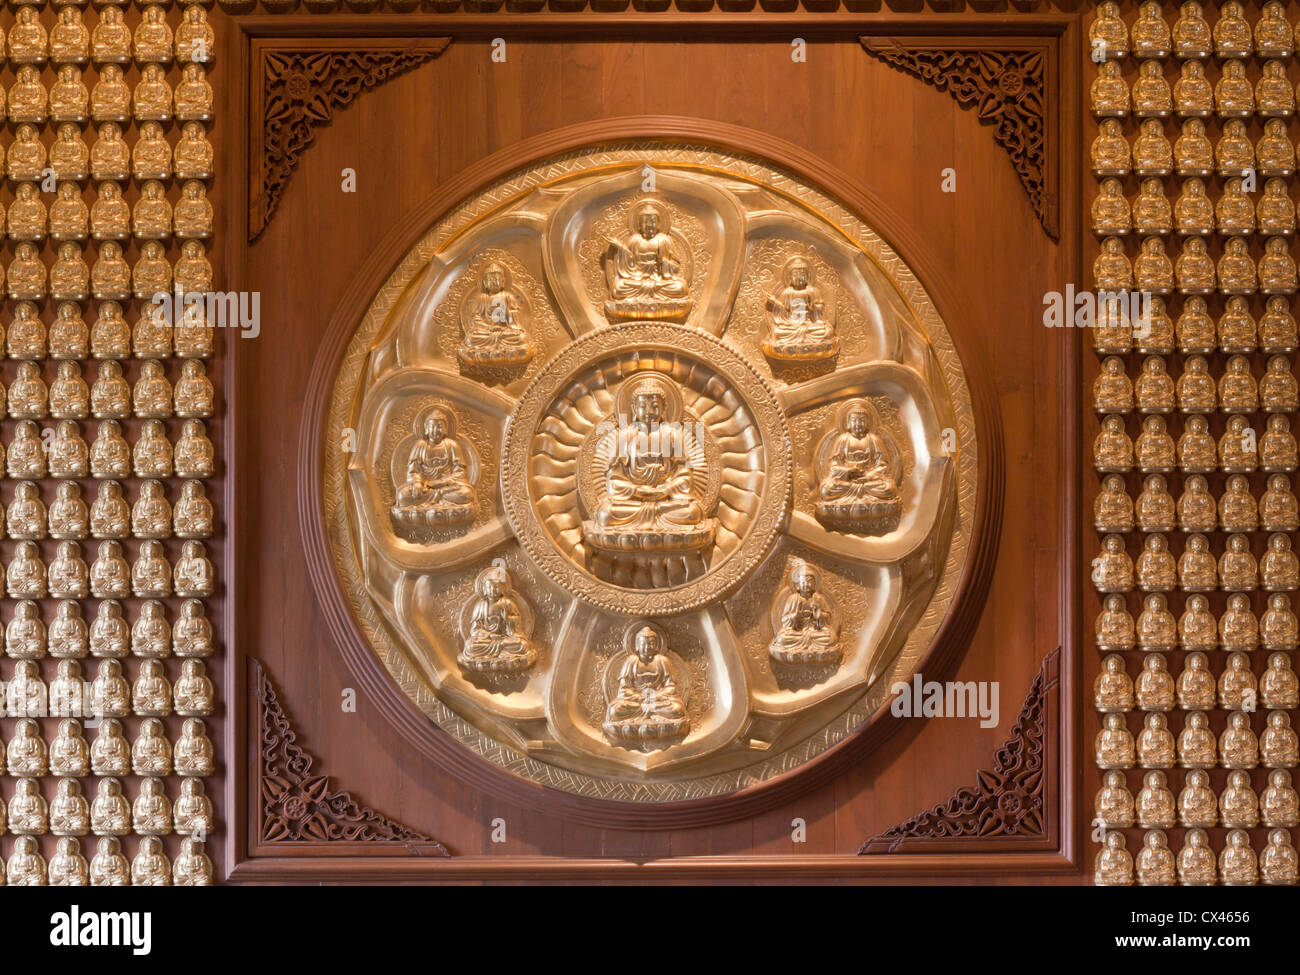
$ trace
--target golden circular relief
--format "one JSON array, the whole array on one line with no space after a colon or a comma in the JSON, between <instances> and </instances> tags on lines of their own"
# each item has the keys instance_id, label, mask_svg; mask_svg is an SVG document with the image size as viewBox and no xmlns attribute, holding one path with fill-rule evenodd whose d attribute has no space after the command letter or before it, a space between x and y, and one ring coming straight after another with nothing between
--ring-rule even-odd
<instances>
[{"instance_id":1,"label":"golden circular relief","mask_svg":"<svg viewBox=\"0 0 1300 975\"><path fill-rule=\"evenodd\" d=\"M909 679L945 617L968 553L978 474L969 390L949 336L924 290L895 253L845 207L768 163L700 147L644 142L555 156L491 187L438 222L401 261L350 340L331 395L324 492L331 547L365 637L403 690L445 731L510 772L579 795L647 802L731 792L798 767L844 738L877 709L895 681Z\"/></svg>"}]
</instances>

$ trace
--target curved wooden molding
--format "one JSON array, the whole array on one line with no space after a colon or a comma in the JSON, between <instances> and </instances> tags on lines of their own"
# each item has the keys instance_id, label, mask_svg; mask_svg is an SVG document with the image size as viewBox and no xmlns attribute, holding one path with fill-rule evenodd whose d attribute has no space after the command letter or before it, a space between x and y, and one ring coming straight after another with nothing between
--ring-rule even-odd
<instances>
[{"instance_id":1,"label":"curved wooden molding","mask_svg":"<svg viewBox=\"0 0 1300 975\"><path fill-rule=\"evenodd\" d=\"M423 855L451 856L442 844L356 802L348 792L332 790L329 776L312 772L313 759L297 744L296 735L262 663L249 659L253 674L253 696L258 708L260 811L258 838L261 843L277 845L304 843L399 843Z\"/></svg>"},{"instance_id":2,"label":"curved wooden molding","mask_svg":"<svg viewBox=\"0 0 1300 975\"><path fill-rule=\"evenodd\" d=\"M251 59L252 72L249 143L251 153L248 238L254 241L267 226L300 156L314 141L316 129L332 122L335 111L351 104L363 92L439 56L451 42L449 37L417 37L409 38L315 38L255 41Z\"/></svg>"},{"instance_id":3,"label":"curved wooden molding","mask_svg":"<svg viewBox=\"0 0 1300 975\"><path fill-rule=\"evenodd\" d=\"M950 799L878 834L860 847L858 855L939 852L936 841L942 842L948 853L956 840L987 842L991 837L1026 841L1036 851L1049 838L1048 790L1045 786L1049 770L1045 757L1052 749L1055 738L1055 722L1049 719L1049 708L1057 702L1061 651L1058 647L1045 657L1029 689L1017 719L1006 741L994 756L993 769L976 772L977 785L959 789Z\"/></svg>"},{"instance_id":4,"label":"curved wooden molding","mask_svg":"<svg viewBox=\"0 0 1300 975\"><path fill-rule=\"evenodd\" d=\"M1051 121L1058 113L1055 94L1057 46L1056 38L960 38L951 40L930 38L861 36L859 40L867 52L878 59L948 93L961 105L975 108L982 123L993 125L995 139L1007 152L1045 230L1055 241L1059 234L1059 182Z\"/></svg>"}]
</instances>

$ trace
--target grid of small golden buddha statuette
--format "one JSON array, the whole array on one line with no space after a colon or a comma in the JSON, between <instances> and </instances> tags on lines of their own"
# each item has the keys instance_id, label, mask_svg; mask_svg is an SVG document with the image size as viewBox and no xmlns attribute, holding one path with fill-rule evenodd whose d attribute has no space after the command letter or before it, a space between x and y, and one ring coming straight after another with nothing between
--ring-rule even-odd
<instances>
[{"instance_id":1,"label":"grid of small golden buddha statuette","mask_svg":"<svg viewBox=\"0 0 1300 975\"><path fill-rule=\"evenodd\" d=\"M1093 804L1096 884L1290 884L1297 880L1296 710L1297 588L1297 446L1292 430L1300 400L1293 371L1297 346L1295 237L1297 24L1283 4L1099 3L1091 23L1092 170L1098 183L1088 213L1096 240L1092 288L1125 297L1098 303L1091 339L1099 361L1090 395L1100 423L1092 451L1098 486L1093 512L1097 544L1091 579L1098 593L1094 644L1102 660L1093 686L1095 753L1101 781Z\"/></svg>"},{"instance_id":2,"label":"grid of small golden buddha statuette","mask_svg":"<svg viewBox=\"0 0 1300 975\"><path fill-rule=\"evenodd\" d=\"M3 147L4 301L0 403L0 552L3 556L3 744L0 789L0 875L9 885L210 883L212 869L204 848L215 818L203 779L213 773L213 748L204 721L217 707L208 668L215 643L204 602L216 585L209 553L215 517L206 482L217 460L204 423L216 409L210 367L216 337L201 305L154 300L159 293L212 291L209 259L212 91L206 76L215 50L203 4L41 3L4 8L0 114L7 123Z\"/></svg>"}]
</instances>

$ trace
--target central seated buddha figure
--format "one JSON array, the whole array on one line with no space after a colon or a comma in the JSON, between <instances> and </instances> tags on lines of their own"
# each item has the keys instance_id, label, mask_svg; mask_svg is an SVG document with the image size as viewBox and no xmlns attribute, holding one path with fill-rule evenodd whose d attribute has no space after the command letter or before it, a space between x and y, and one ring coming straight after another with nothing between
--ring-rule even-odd
<instances>
[{"instance_id":1,"label":"central seated buddha figure","mask_svg":"<svg viewBox=\"0 0 1300 975\"><path fill-rule=\"evenodd\" d=\"M717 521L709 517L694 485L693 459L682 419L681 393L667 376L654 374L630 380L630 418L618 417L616 429L602 434L612 440L604 473L604 491L592 519L583 521L584 540L595 549L622 554L658 555L703 549L713 541Z\"/></svg>"},{"instance_id":2,"label":"central seated buddha figure","mask_svg":"<svg viewBox=\"0 0 1300 975\"><path fill-rule=\"evenodd\" d=\"M821 477L815 514L827 527L855 534L881 535L897 529L901 514L901 494L899 488L901 469L897 447L889 433L882 429L873 430L873 410L866 400L856 400L849 404L842 421L843 427L827 436L819 452L819 473Z\"/></svg>"},{"instance_id":3,"label":"central seated buddha figure","mask_svg":"<svg viewBox=\"0 0 1300 975\"><path fill-rule=\"evenodd\" d=\"M411 451L407 465L407 477L397 490L396 503L391 510L394 519L405 524L427 525L463 522L473 518L476 508L476 499L466 447L456 436L455 416L449 409L439 406L431 410L416 427L417 440Z\"/></svg>"},{"instance_id":4,"label":"central seated buddha figure","mask_svg":"<svg viewBox=\"0 0 1300 975\"><path fill-rule=\"evenodd\" d=\"M626 653L619 667L616 687L607 705L603 727L608 737L616 742L639 743L674 737L687 732L689 724L685 698L674 677L672 663L664 651L663 637L653 627L646 625L638 629L634 637L632 650Z\"/></svg>"},{"instance_id":5,"label":"central seated buddha figure","mask_svg":"<svg viewBox=\"0 0 1300 975\"><path fill-rule=\"evenodd\" d=\"M688 254L685 241L679 233L674 234L668 210L658 201L646 198L629 209L629 230L622 235L610 238L603 262L610 299L604 306L609 322L633 320L683 321L688 317L692 303L689 294Z\"/></svg>"},{"instance_id":6,"label":"central seated buddha figure","mask_svg":"<svg viewBox=\"0 0 1300 975\"><path fill-rule=\"evenodd\" d=\"M839 341L834 332L833 304L829 310L821 288L814 283L813 268L806 257L792 257L782 271L783 288L767 297L767 306L771 319L770 335L762 341L763 353L773 360L803 361L829 358L837 353Z\"/></svg>"}]
</instances>

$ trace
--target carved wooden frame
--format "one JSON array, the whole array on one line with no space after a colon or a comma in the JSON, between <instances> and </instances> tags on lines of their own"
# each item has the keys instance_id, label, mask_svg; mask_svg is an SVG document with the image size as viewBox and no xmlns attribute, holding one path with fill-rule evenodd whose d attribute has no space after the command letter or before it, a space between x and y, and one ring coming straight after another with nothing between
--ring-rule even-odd
<instances>
[{"instance_id":1,"label":"carved wooden frame","mask_svg":"<svg viewBox=\"0 0 1300 975\"><path fill-rule=\"evenodd\" d=\"M227 603L227 632L236 635L226 665L226 687L248 689L235 695L225 743L231 761L226 808L233 811L226 838L227 882L406 881L472 879L688 880L838 878L1077 874L1086 819L1075 773L1080 756L1078 583L1084 576L1080 555L1079 341L1061 342L1064 381L1059 404L1066 494L1060 566L1064 608L1059 649L1047 654L1009 743L992 762L994 774L1005 775L1007 750L1026 746L1043 754L1043 774L1016 789L1041 797L1044 828L936 831L934 821L963 801L961 795L865 842L859 856L728 856L634 862L590 858L449 856L438 842L387 841L379 835L363 841L266 842L262 831L262 763L256 758L268 713L261 668L238 640L237 597ZM1080 89L1077 60L1060 55L1083 44L1079 14L863 15L847 11L779 13L675 10L654 14L585 12L410 14L237 16L222 41L233 81L222 94L230 118L249 117L249 128L231 132L232 158L245 161L224 174L226 269L236 274L248 261L265 142L254 133L253 99L266 88L254 52L277 48L326 51L362 45L428 60L458 37L495 36L513 26L534 35L667 37L688 21L694 34L744 39L798 36L862 40L878 56L880 50L1041 50L1048 64L1044 189L1036 209L1049 235L1061 234L1061 280L1078 277L1081 197L1058 189L1079 186L1080 126L1056 125L1066 105L1073 120ZM452 180L414 216L426 222L498 168L506 171L528 160L491 157ZM903 229L887 220L880 228L931 289L941 310L953 305ZM843 771L860 745L852 739L812 770L801 770L785 798ZM639 120L641 135L679 135L710 141L702 129L674 129L670 119ZM226 509L232 513L227 564L239 565L238 517L232 478ZM700 818L699 824L729 820L753 811L743 793L729 797L732 809ZM379 280L401 251L374 255L356 281ZM477 779L486 765L467 755L448 755L447 770ZM523 146L527 157L563 149L565 142L541 137ZM373 290L354 284L343 304L363 307ZM817 172L807 176L855 206L854 197ZM225 364L231 389L237 368L237 342ZM605 825L643 828L655 825L634 817ZM313 463L315 438L304 446L300 463ZM971 773L980 790L989 786L988 773ZM992 561L993 545L986 544L974 556ZM226 444L232 467L237 445L231 435ZM510 798L524 803L537 798L513 791ZM947 652L954 655L963 641L951 639ZM312 559L329 566L323 547ZM555 810L554 793L547 793L546 808ZM1054 213L1053 186L1060 202Z\"/></svg>"}]
</instances>

